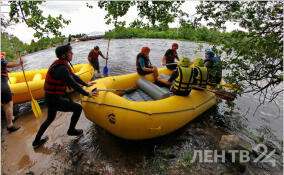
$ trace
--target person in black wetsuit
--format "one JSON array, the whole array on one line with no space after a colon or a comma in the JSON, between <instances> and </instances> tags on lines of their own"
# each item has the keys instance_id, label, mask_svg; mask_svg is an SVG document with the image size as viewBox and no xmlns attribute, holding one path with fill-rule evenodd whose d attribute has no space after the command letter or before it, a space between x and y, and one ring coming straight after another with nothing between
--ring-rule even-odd
<instances>
[{"instance_id":1,"label":"person in black wetsuit","mask_svg":"<svg viewBox=\"0 0 284 175\"><path fill-rule=\"evenodd\" d=\"M70 98L66 97L66 87L72 87L76 91L85 96L97 96L99 92L95 91L86 92L82 87L78 85L90 86L96 83L94 82L86 83L73 73L71 68L68 64L72 59L73 54L71 45L64 45L56 48L55 52L58 59L54 61L48 70L46 77L44 86L45 94L45 98L48 109L48 115L46 120L42 123L32 144L34 148L38 148L40 146L48 140L48 136L45 136L42 140L41 137L45 131L56 117L56 111L73 112L69 128L67 132L68 135L73 136L81 135L84 131L80 129L74 129L79 119L80 115L82 111L82 107L80 104L73 102Z\"/></svg>"}]
</instances>

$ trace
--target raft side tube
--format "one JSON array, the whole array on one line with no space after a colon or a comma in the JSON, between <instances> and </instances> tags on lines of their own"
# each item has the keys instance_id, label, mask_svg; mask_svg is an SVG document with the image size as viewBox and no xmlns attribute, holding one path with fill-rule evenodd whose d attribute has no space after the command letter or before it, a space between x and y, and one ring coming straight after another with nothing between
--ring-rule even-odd
<instances>
[{"instance_id":1,"label":"raft side tube","mask_svg":"<svg viewBox=\"0 0 284 175\"><path fill-rule=\"evenodd\" d=\"M17 78L15 77L9 77L9 79L8 83L11 84L16 84L17 80Z\"/></svg>"},{"instance_id":2,"label":"raft side tube","mask_svg":"<svg viewBox=\"0 0 284 175\"><path fill-rule=\"evenodd\" d=\"M42 75L40 73L36 73L34 76L32 81L35 81L42 80Z\"/></svg>"}]
</instances>

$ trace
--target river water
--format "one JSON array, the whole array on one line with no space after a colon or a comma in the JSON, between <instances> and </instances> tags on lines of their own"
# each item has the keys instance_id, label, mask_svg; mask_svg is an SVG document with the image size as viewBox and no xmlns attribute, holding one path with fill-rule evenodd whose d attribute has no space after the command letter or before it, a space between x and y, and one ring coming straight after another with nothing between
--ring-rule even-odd
<instances>
[{"instance_id":1,"label":"river water","mask_svg":"<svg viewBox=\"0 0 284 175\"><path fill-rule=\"evenodd\" d=\"M185 167L182 172L178 163L183 156L184 152L192 146L196 148L213 148L207 145L217 145L222 134L235 134L254 145L260 140L273 146L270 147L280 150L280 156L283 152L283 96L277 98L275 102L263 105L257 108L258 104L258 95L246 94L235 99L236 109L231 113L224 101L178 131L163 137L146 141L130 142L116 138L86 119L83 113L77 126L84 129L85 135L79 138L70 138L65 134L70 120L66 121L66 113L59 113L56 120L47 131L51 138L40 151L34 151L31 146L31 142L39 126L46 116L46 107L41 103L44 115L39 119L34 119L28 103L20 105L19 119L17 122L23 127L20 131L10 134L2 129L2 163L2 173L12 174L16 173L21 174L30 171L46 174L53 172L74 173L73 167L85 167L81 169L104 174L147 174L151 173L182 174L188 172ZM136 71L136 56L143 46L147 46L151 49L150 58L152 64L160 68L163 55L173 42L179 43L178 55L188 57L192 59L196 57L204 57L204 52L196 51L200 44L192 42L160 39L113 39L110 43L108 67L110 76L132 73ZM55 53L55 48L51 48L23 56L25 70L47 69L56 58ZM89 41L73 43L73 57L72 64L88 63L87 57L89 52L97 44L102 52L106 56L108 40L101 39ZM247 168L248 173L254 172L261 167L265 173L281 173L284 168L280 165L276 168L259 165ZM192 171L198 174L211 172L215 171L211 164ZM168 160L159 159L163 150L170 150L174 156ZM234 165L217 165L221 171L230 170L238 172ZM99 58L101 70L105 65L105 60ZM21 142L24 146L20 148L15 142ZM203 44L203 51L211 46ZM79 97L75 94L73 98L79 102ZM203 138L196 138L196 134L203 135ZM162 164L168 166L163 168ZM15 149L19 154L14 153ZM59 164L53 162L60 162Z\"/></svg>"}]
</instances>

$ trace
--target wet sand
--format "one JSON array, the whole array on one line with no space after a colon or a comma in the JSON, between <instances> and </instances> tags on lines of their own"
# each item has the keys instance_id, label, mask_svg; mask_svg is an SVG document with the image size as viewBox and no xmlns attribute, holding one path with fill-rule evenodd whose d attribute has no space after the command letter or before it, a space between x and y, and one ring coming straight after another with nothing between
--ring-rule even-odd
<instances>
[{"instance_id":1,"label":"wet sand","mask_svg":"<svg viewBox=\"0 0 284 175\"><path fill-rule=\"evenodd\" d=\"M6 126L2 127L2 153L1 162L2 174L23 174L31 170L36 174L40 174L53 165L52 157L55 150L67 143L77 138L75 137L69 137L67 134L67 130L69 126L71 115L71 113L58 112L56 118L44 134L49 136L48 142L39 148L34 150L32 146L32 142L40 126L45 119L47 115L47 107L41 104L42 116L35 118L32 111L25 112L15 123L23 128L15 132L10 133L6 130ZM79 121L76 128L81 128L85 130L92 125L92 122L86 119L83 113L82 113ZM64 152L64 149L63 149L59 150ZM77 94L77 98L79 97Z\"/></svg>"}]
</instances>

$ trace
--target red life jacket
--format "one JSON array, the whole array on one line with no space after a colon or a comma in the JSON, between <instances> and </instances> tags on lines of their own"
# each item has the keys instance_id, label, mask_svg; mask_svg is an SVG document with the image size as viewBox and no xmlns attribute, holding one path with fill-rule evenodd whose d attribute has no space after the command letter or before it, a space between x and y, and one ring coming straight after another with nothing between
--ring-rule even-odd
<instances>
[{"instance_id":1,"label":"red life jacket","mask_svg":"<svg viewBox=\"0 0 284 175\"><path fill-rule=\"evenodd\" d=\"M71 75L72 75L72 71L70 67L66 61L61 60L57 60L53 62L51 66L50 66L46 75L45 83L44 85L45 93L50 94L57 94L61 95L64 94L67 86L66 82L65 82L61 80L57 80L53 79L50 75L50 71L57 65L62 64L60 65L65 65L69 70Z\"/></svg>"},{"instance_id":2,"label":"red life jacket","mask_svg":"<svg viewBox=\"0 0 284 175\"><path fill-rule=\"evenodd\" d=\"M139 53L136 58L136 65L137 69L142 69L140 64L139 61L139 57L142 57L145 63L145 67L148 68L150 68L149 63L150 63L149 58L145 57L142 53Z\"/></svg>"},{"instance_id":3,"label":"red life jacket","mask_svg":"<svg viewBox=\"0 0 284 175\"><path fill-rule=\"evenodd\" d=\"M166 62L167 63L173 63L176 57L177 57L177 52L175 51L177 50L169 49L171 53L168 57L167 55Z\"/></svg>"},{"instance_id":4,"label":"red life jacket","mask_svg":"<svg viewBox=\"0 0 284 175\"><path fill-rule=\"evenodd\" d=\"M1 77L8 77L8 70L7 66L2 66L1 64Z\"/></svg>"},{"instance_id":5,"label":"red life jacket","mask_svg":"<svg viewBox=\"0 0 284 175\"><path fill-rule=\"evenodd\" d=\"M91 59L98 59L98 57L100 52L99 50L96 54L94 49L93 48L91 51Z\"/></svg>"}]
</instances>

